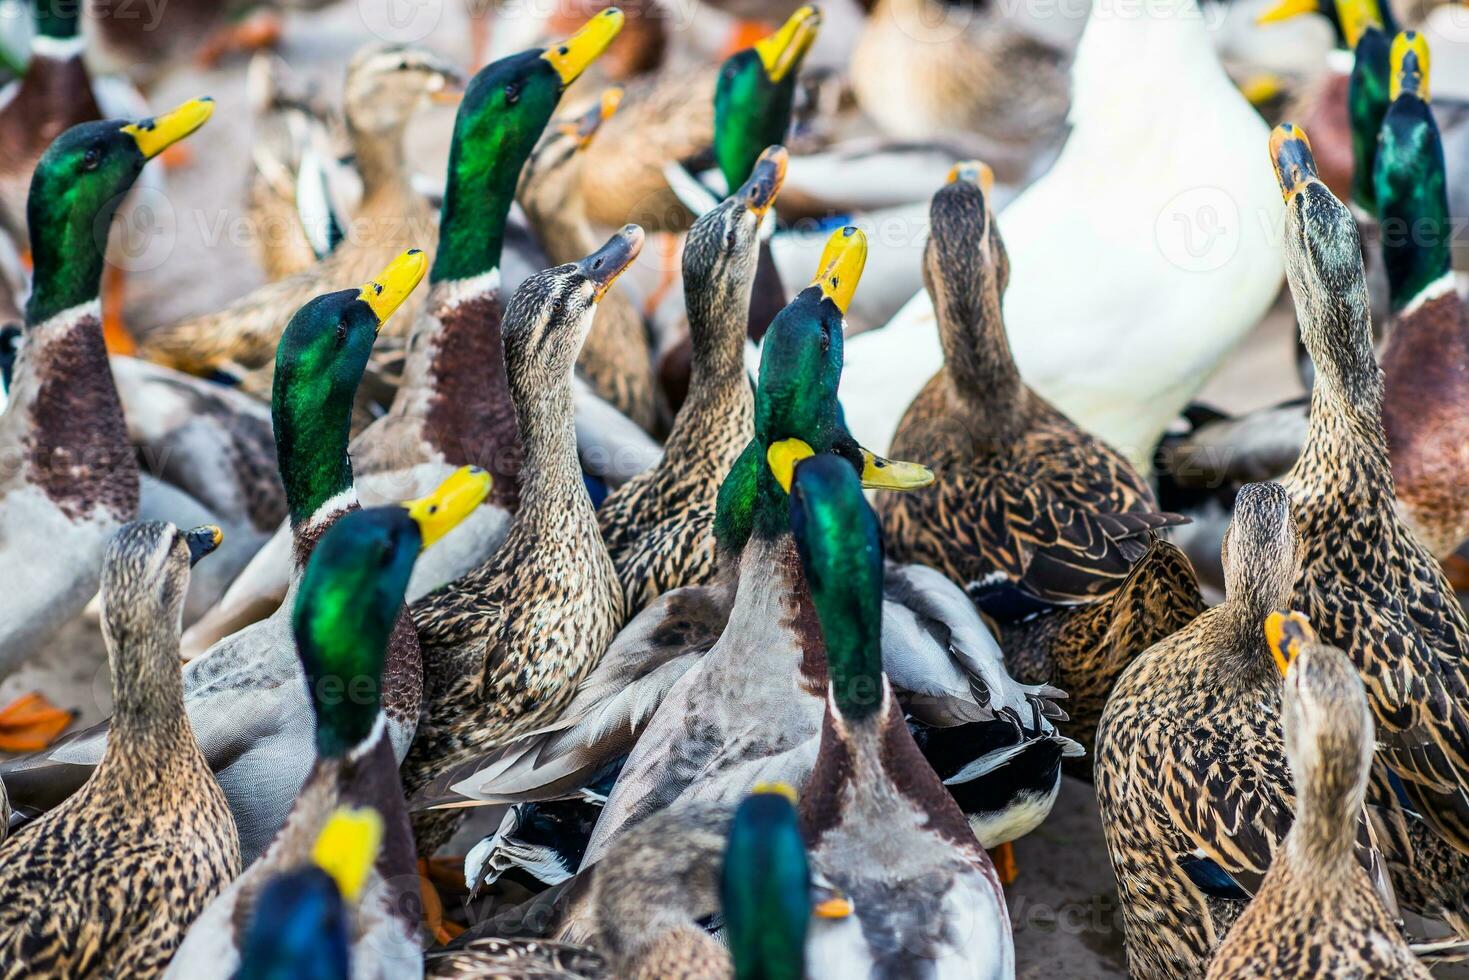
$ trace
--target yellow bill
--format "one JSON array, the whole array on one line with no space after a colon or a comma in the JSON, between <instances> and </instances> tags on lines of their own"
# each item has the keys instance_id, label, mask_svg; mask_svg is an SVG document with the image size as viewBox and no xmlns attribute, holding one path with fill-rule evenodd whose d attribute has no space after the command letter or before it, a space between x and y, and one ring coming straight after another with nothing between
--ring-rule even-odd
<instances>
[{"instance_id":1,"label":"yellow bill","mask_svg":"<svg viewBox=\"0 0 1469 980\"><path fill-rule=\"evenodd\" d=\"M215 106L213 99L207 97L188 101L165 114L123 126L121 130L133 137L142 155L147 159L151 159L197 130L212 116Z\"/></svg>"},{"instance_id":2,"label":"yellow bill","mask_svg":"<svg viewBox=\"0 0 1469 980\"><path fill-rule=\"evenodd\" d=\"M374 279L363 285L358 297L372 309L381 327L414 290L421 281L427 269L427 256L422 250L414 248L405 252L395 259Z\"/></svg>"},{"instance_id":3,"label":"yellow bill","mask_svg":"<svg viewBox=\"0 0 1469 980\"><path fill-rule=\"evenodd\" d=\"M852 902L844 896L837 895L815 903L812 908L812 912L817 918L829 920L837 920L844 919L852 915L854 908Z\"/></svg>"},{"instance_id":4,"label":"yellow bill","mask_svg":"<svg viewBox=\"0 0 1469 980\"><path fill-rule=\"evenodd\" d=\"M383 820L374 809L339 807L330 817L313 845L312 860L335 880L344 899L349 902L356 902L376 860L383 833Z\"/></svg>"},{"instance_id":5,"label":"yellow bill","mask_svg":"<svg viewBox=\"0 0 1469 980\"><path fill-rule=\"evenodd\" d=\"M619 85L604 90L598 102L587 111L578 117L566 120L558 125L559 133L576 138L576 149L585 149L592 141L602 125L615 114L625 91Z\"/></svg>"},{"instance_id":6,"label":"yellow bill","mask_svg":"<svg viewBox=\"0 0 1469 980\"><path fill-rule=\"evenodd\" d=\"M820 12L814 6L805 5L793 13L778 31L757 42L754 47L771 82L780 83L802 60L814 41L821 22Z\"/></svg>"},{"instance_id":7,"label":"yellow bill","mask_svg":"<svg viewBox=\"0 0 1469 980\"><path fill-rule=\"evenodd\" d=\"M466 466L460 468L446 479L429 495L402 504L419 528L423 548L428 548L446 535L486 499L492 486L492 476L480 467Z\"/></svg>"},{"instance_id":8,"label":"yellow bill","mask_svg":"<svg viewBox=\"0 0 1469 980\"><path fill-rule=\"evenodd\" d=\"M853 226L845 226L832 233L821 256L818 274L810 284L820 286L823 296L833 301L842 313L846 313L865 266L868 248L865 233Z\"/></svg>"},{"instance_id":9,"label":"yellow bill","mask_svg":"<svg viewBox=\"0 0 1469 980\"><path fill-rule=\"evenodd\" d=\"M609 7L593 17L578 31L560 44L548 48L542 55L557 72L564 86L571 84L596 58L600 56L618 35L623 26L625 18L623 13L618 7Z\"/></svg>"},{"instance_id":10,"label":"yellow bill","mask_svg":"<svg viewBox=\"0 0 1469 980\"><path fill-rule=\"evenodd\" d=\"M916 463L892 460L879 456L862 447L863 469L860 479L863 488L903 491L918 489L931 485L935 478L934 473L927 467Z\"/></svg>"},{"instance_id":11,"label":"yellow bill","mask_svg":"<svg viewBox=\"0 0 1469 980\"><path fill-rule=\"evenodd\" d=\"M1256 23L1260 25L1281 22L1305 15L1320 12L1321 8L1319 0L1280 0L1256 17Z\"/></svg>"},{"instance_id":12,"label":"yellow bill","mask_svg":"<svg viewBox=\"0 0 1469 980\"><path fill-rule=\"evenodd\" d=\"M1381 12L1376 0L1337 0L1337 13L1348 50L1354 50L1363 33L1371 26L1381 29L1383 25Z\"/></svg>"},{"instance_id":13,"label":"yellow bill","mask_svg":"<svg viewBox=\"0 0 1469 980\"><path fill-rule=\"evenodd\" d=\"M1315 635L1306 617L1298 612L1284 613L1274 612L1266 618L1264 629L1266 640L1281 676L1286 676L1291 665L1299 654L1303 644L1315 641Z\"/></svg>"},{"instance_id":14,"label":"yellow bill","mask_svg":"<svg viewBox=\"0 0 1469 980\"><path fill-rule=\"evenodd\" d=\"M770 445L767 451L767 463L773 475L782 488L789 494L792 483L795 466L802 460L814 456L814 450L802 440L793 438L776 442Z\"/></svg>"},{"instance_id":15,"label":"yellow bill","mask_svg":"<svg viewBox=\"0 0 1469 980\"><path fill-rule=\"evenodd\" d=\"M782 782L762 782L755 785L751 792L760 795L776 795L784 797L793 805L797 804L798 800L796 791L790 784Z\"/></svg>"},{"instance_id":16,"label":"yellow bill","mask_svg":"<svg viewBox=\"0 0 1469 980\"><path fill-rule=\"evenodd\" d=\"M1390 53L1390 97L1395 100L1404 93L1414 94L1425 102L1429 100L1429 50L1426 40L1421 33L1414 31L1403 31L1394 38Z\"/></svg>"}]
</instances>

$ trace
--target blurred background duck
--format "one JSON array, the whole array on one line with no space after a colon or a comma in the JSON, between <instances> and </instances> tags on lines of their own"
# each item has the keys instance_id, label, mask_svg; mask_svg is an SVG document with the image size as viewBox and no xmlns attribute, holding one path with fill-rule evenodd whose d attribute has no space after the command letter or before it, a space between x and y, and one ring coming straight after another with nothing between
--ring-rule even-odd
<instances>
[{"instance_id":1,"label":"blurred background duck","mask_svg":"<svg viewBox=\"0 0 1469 980\"><path fill-rule=\"evenodd\" d=\"M263 852L197 919L171 964L168 975L183 978L238 968L246 924L258 914L259 889L273 876L305 864L323 849L321 839L340 820L339 807L366 808L341 831L379 839L383 844L346 896L357 902L351 913L351 953L356 975L391 976L417 973L420 961L412 837L396 773L397 759L385 711L399 708L381 701L384 670L400 669L389 653L413 564L422 549L441 537L482 500L489 482L482 473L466 491L399 506L353 511L323 534L306 569L292 609L292 630L314 717L314 761L284 821ZM332 698L328 692L351 688L369 692L353 698Z\"/></svg>"},{"instance_id":2,"label":"blurred background duck","mask_svg":"<svg viewBox=\"0 0 1469 980\"><path fill-rule=\"evenodd\" d=\"M1157 440L1226 356L1260 320L1280 290L1281 260L1266 231L1279 209L1268 173L1249 150L1265 139L1267 128L1221 68L1194 0L1177 0L1125 18L1104 10L1090 19L1072 65L1071 131L1055 165L1004 210L1005 236L1013 259L1004 313L1015 360L1028 384L1086 431L1107 441L1146 474ZM913 397L943 363L931 300L921 291L884 327L853 339L848 354L847 383L872 395L847 405L849 425L857 439L882 454ZM1117 166L1120 157L1140 161L1134 166ZM1220 193L1199 195L1203 186Z\"/></svg>"},{"instance_id":3,"label":"blurred background duck","mask_svg":"<svg viewBox=\"0 0 1469 980\"><path fill-rule=\"evenodd\" d=\"M190 565L220 544L218 528L201 527L186 532L160 521L127 524L110 540L102 566L103 636L108 649L117 722L103 758L76 796L0 845L0 948L7 963L50 976L109 974L156 978L171 958L195 916L240 870L237 832L225 798L196 742L184 708L177 653L181 614Z\"/></svg>"},{"instance_id":4,"label":"blurred background duck","mask_svg":"<svg viewBox=\"0 0 1469 980\"><path fill-rule=\"evenodd\" d=\"M1280 709L1284 751L1292 777L1295 817L1254 899L1230 930L1208 968L1208 978L1300 975L1307 972L1324 977L1400 977L1426 980L1432 975L1404 941L1397 916L1353 854L1359 838L1358 817L1366 795L1374 751L1374 726L1361 681L1351 661L1339 650L1317 643L1308 625L1298 616L1285 621L1276 613L1273 628L1292 633L1283 662L1285 678Z\"/></svg>"},{"instance_id":5,"label":"blurred background duck","mask_svg":"<svg viewBox=\"0 0 1469 980\"><path fill-rule=\"evenodd\" d=\"M1053 684L1068 692L1069 734L1088 748L1114 679L1133 656L1190 620L1203 608L1187 560L1154 532L1183 521L1160 511L1147 484L1122 455L1079 428L1027 384L1012 356L1001 305L1008 297L1010 258L989 200L994 176L984 163L961 164L932 200L924 274L944 355L936 373L904 414L892 442L894 453L931 462L938 484L924 493L882 499L878 505L892 559L929 566L959 585L1000 630L1008 664L1029 682Z\"/></svg>"},{"instance_id":6,"label":"blurred background duck","mask_svg":"<svg viewBox=\"0 0 1469 980\"><path fill-rule=\"evenodd\" d=\"M27 302L25 327L0 428L0 446L27 465L13 468L0 483L0 533L6 564L33 569L22 586L6 591L0 635L0 670L8 674L80 610L96 591L101 556L113 531L137 514L138 474L108 364L102 332L99 295L104 259L94 242L95 228L109 226L121 196L132 186L147 160L202 126L214 110L211 100L196 100L152 120L95 122L73 127L56 140L38 163L30 198L33 286ZM17 719L0 712L0 734L23 739L11 748L34 748L56 736L70 716L37 706L32 698ZM42 560L64 549L69 561Z\"/></svg>"}]
</instances>

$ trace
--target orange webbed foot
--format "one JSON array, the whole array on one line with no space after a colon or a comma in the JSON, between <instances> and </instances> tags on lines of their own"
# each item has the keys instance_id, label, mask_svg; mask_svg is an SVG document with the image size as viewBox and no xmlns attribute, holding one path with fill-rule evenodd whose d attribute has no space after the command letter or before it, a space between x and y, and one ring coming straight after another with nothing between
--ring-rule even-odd
<instances>
[{"instance_id":1,"label":"orange webbed foot","mask_svg":"<svg viewBox=\"0 0 1469 980\"><path fill-rule=\"evenodd\" d=\"M0 752L17 753L38 751L52 744L75 718L74 712L56 707L40 693L33 692L22 697L0 710Z\"/></svg>"}]
</instances>

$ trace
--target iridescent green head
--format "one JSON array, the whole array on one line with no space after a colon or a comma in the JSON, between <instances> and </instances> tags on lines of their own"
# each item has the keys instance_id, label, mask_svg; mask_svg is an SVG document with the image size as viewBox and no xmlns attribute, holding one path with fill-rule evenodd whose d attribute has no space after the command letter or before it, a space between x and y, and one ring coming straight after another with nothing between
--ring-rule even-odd
<instances>
[{"instance_id":1,"label":"iridescent green head","mask_svg":"<svg viewBox=\"0 0 1469 980\"><path fill-rule=\"evenodd\" d=\"M26 307L27 323L37 325L61 312L97 300L111 219L148 160L201 127L214 111L212 99L192 100L161 116L136 122L112 120L81 124L66 131L53 142L39 161L30 186L27 213L31 247L34 263L33 290Z\"/></svg>"},{"instance_id":2,"label":"iridescent green head","mask_svg":"<svg viewBox=\"0 0 1469 980\"><path fill-rule=\"evenodd\" d=\"M1385 265L1389 281L1392 309L1399 310L1449 272L1452 227L1446 190L1446 173L1443 149L1438 127L1428 101L1428 49L1423 37L1415 32L1404 32L1395 39L1391 51L1391 91L1394 98L1383 119L1374 168L1374 183Z\"/></svg>"},{"instance_id":3,"label":"iridescent green head","mask_svg":"<svg viewBox=\"0 0 1469 980\"><path fill-rule=\"evenodd\" d=\"M623 13L613 6L592 17L573 37L547 48L530 50L493 62L476 74L467 87L456 118L441 216L439 246L430 278L433 282L467 279L487 273L499 266L505 226L522 168L550 120L564 91L615 38L623 25Z\"/></svg>"},{"instance_id":4,"label":"iridescent green head","mask_svg":"<svg viewBox=\"0 0 1469 980\"><path fill-rule=\"evenodd\" d=\"M277 875L264 885L253 905L255 911L246 928L240 951L240 964L234 980L347 980L351 976L350 961L351 916L331 875L312 863Z\"/></svg>"},{"instance_id":5,"label":"iridescent green head","mask_svg":"<svg viewBox=\"0 0 1469 980\"><path fill-rule=\"evenodd\" d=\"M360 287L325 294L308 301L289 321L278 344L272 396L272 414L278 461L293 527L308 520L323 504L352 486L351 464L347 454L353 402L380 328L422 279L428 260L420 249L412 249L399 256L373 280Z\"/></svg>"},{"instance_id":6,"label":"iridescent green head","mask_svg":"<svg viewBox=\"0 0 1469 980\"><path fill-rule=\"evenodd\" d=\"M808 5L797 10L778 31L728 58L720 68L714 100L715 119L714 154L730 192L740 187L749 177L761 153L769 146L784 143L791 123L792 104L800 65L816 36L821 20L818 9Z\"/></svg>"},{"instance_id":7,"label":"iridescent green head","mask_svg":"<svg viewBox=\"0 0 1469 980\"><path fill-rule=\"evenodd\" d=\"M1348 109L1351 129L1354 165L1351 192L1352 200L1371 214L1376 214L1377 206L1374 178L1374 169L1378 146L1378 135L1389 104L1389 37L1376 25L1368 25L1357 42L1353 68L1349 78Z\"/></svg>"},{"instance_id":8,"label":"iridescent green head","mask_svg":"<svg viewBox=\"0 0 1469 980\"><path fill-rule=\"evenodd\" d=\"M883 548L876 515L866 501L858 475L849 462L830 454L805 459L796 467L790 502L790 522L825 641L833 696L844 718L854 722L872 716L882 704L881 616L883 588Z\"/></svg>"},{"instance_id":9,"label":"iridescent green head","mask_svg":"<svg viewBox=\"0 0 1469 980\"><path fill-rule=\"evenodd\" d=\"M805 975L804 949L811 908L809 865L794 803L794 791L783 785L760 785L740 804L732 818L722 871L721 898L736 980L798 980Z\"/></svg>"}]
</instances>

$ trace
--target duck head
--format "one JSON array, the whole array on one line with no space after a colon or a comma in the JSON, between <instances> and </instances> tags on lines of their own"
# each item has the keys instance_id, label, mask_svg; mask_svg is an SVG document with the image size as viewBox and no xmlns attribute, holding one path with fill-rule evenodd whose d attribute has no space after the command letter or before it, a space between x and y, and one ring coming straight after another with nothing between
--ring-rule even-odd
<instances>
[{"instance_id":1,"label":"duck head","mask_svg":"<svg viewBox=\"0 0 1469 980\"><path fill-rule=\"evenodd\" d=\"M292 626L316 715L316 746L321 757L340 757L371 739L380 714L381 676L390 636L401 611L408 582L419 550L439 539L476 507L489 491L490 479L486 472L466 467L455 473L428 497L402 505L354 511L343 516L322 537L311 554L294 604Z\"/></svg>"},{"instance_id":2,"label":"duck head","mask_svg":"<svg viewBox=\"0 0 1469 980\"><path fill-rule=\"evenodd\" d=\"M1450 273L1450 249L1453 230L1446 189L1446 169L1440 133L1428 101L1429 65L1428 48L1421 34L1406 31L1393 40L1390 57L1392 102L1382 119L1374 165L1373 180L1392 307L1398 312Z\"/></svg>"},{"instance_id":3,"label":"duck head","mask_svg":"<svg viewBox=\"0 0 1469 980\"><path fill-rule=\"evenodd\" d=\"M800 980L804 975L804 951L811 906L811 877L795 804L795 791L788 786L763 784L758 787L738 805L731 822L721 876L721 900L736 980Z\"/></svg>"},{"instance_id":4,"label":"duck head","mask_svg":"<svg viewBox=\"0 0 1469 980\"><path fill-rule=\"evenodd\" d=\"M645 237L641 227L629 224L617 232L603 246L581 260L548 269L528 278L517 290L507 308L503 324L507 371L513 397L518 409L538 404L547 391L558 390L568 384L578 355L595 316L597 304L639 254Z\"/></svg>"},{"instance_id":5,"label":"duck head","mask_svg":"<svg viewBox=\"0 0 1469 980\"><path fill-rule=\"evenodd\" d=\"M464 82L456 68L432 52L408 45L374 44L360 49L349 62L344 91L344 102L348 121L354 128L380 134L396 133L406 127L412 115L426 99L453 103L462 95Z\"/></svg>"},{"instance_id":6,"label":"duck head","mask_svg":"<svg viewBox=\"0 0 1469 980\"><path fill-rule=\"evenodd\" d=\"M931 484L934 475L923 466L884 459L860 446L846 429L837 395L843 360L844 316L865 265L867 246L865 234L850 225L831 234L814 278L775 318L764 338L756 400L755 435L720 487L715 525L716 537L721 547L737 553L752 532L772 539L790 527L787 499L796 463L815 454L831 453L845 459L867 486L884 489L914 489Z\"/></svg>"},{"instance_id":7,"label":"duck head","mask_svg":"<svg viewBox=\"0 0 1469 980\"><path fill-rule=\"evenodd\" d=\"M623 95L621 86L605 89L596 102L579 115L561 120L552 125L531 154L521 174L517 197L529 212L545 215L558 213L561 209L576 208L578 218L584 218L584 209L577 206L584 152L593 142L604 124L615 114Z\"/></svg>"},{"instance_id":8,"label":"duck head","mask_svg":"<svg viewBox=\"0 0 1469 980\"><path fill-rule=\"evenodd\" d=\"M66 131L53 142L39 161L30 185L27 212L34 266L33 287L26 308L27 323L39 324L64 311L97 300L105 258L107 234L114 213L148 161L199 128L210 118L215 105L210 98L189 101L168 113L135 122L112 120L81 124Z\"/></svg>"},{"instance_id":9,"label":"duck head","mask_svg":"<svg viewBox=\"0 0 1469 980\"><path fill-rule=\"evenodd\" d=\"M468 279L498 268L506 221L522 167L548 124L565 89L604 51L620 31L624 20L622 12L613 6L596 15L569 39L544 49L534 49L493 62L476 74L467 86L456 117L440 224L440 241L431 277L434 282Z\"/></svg>"},{"instance_id":10,"label":"duck head","mask_svg":"<svg viewBox=\"0 0 1469 980\"><path fill-rule=\"evenodd\" d=\"M1389 104L1390 40L1378 24L1367 24L1356 43L1354 61L1348 84L1348 110L1353 152L1353 169L1351 195L1354 202L1371 214L1378 213L1373 174L1378 147L1378 135Z\"/></svg>"},{"instance_id":11,"label":"duck head","mask_svg":"<svg viewBox=\"0 0 1469 980\"><path fill-rule=\"evenodd\" d=\"M78 28L82 4L76 3L51 2L47 0L37 0L31 4L36 37L60 40L74 39L78 37ZM54 57L56 52L45 50L45 43L38 45L33 41L33 53ZM77 54L82 53L79 45L76 49Z\"/></svg>"},{"instance_id":12,"label":"duck head","mask_svg":"<svg viewBox=\"0 0 1469 980\"><path fill-rule=\"evenodd\" d=\"M1251 623L1257 623L1272 611L1289 605L1300 564L1302 544L1291 512L1289 497L1280 484L1270 482L1245 485L1236 496L1235 509L1221 546L1222 561L1226 582L1226 596L1230 603L1238 606Z\"/></svg>"},{"instance_id":13,"label":"duck head","mask_svg":"<svg viewBox=\"0 0 1469 980\"><path fill-rule=\"evenodd\" d=\"M801 63L813 43L822 20L816 7L807 5L794 12L780 29L749 48L735 53L722 64L716 85L714 104L714 156L729 189L738 188L747 180L757 159L766 147L784 142L789 129L796 81Z\"/></svg>"},{"instance_id":14,"label":"duck head","mask_svg":"<svg viewBox=\"0 0 1469 980\"><path fill-rule=\"evenodd\" d=\"M351 466L347 456L353 400L367 365L378 332L423 278L428 259L420 249L410 249L387 266L377 277L362 286L324 294L309 301L290 319L278 344L272 398L272 414L279 464L294 527L309 519L325 502L352 487Z\"/></svg>"}]
</instances>

